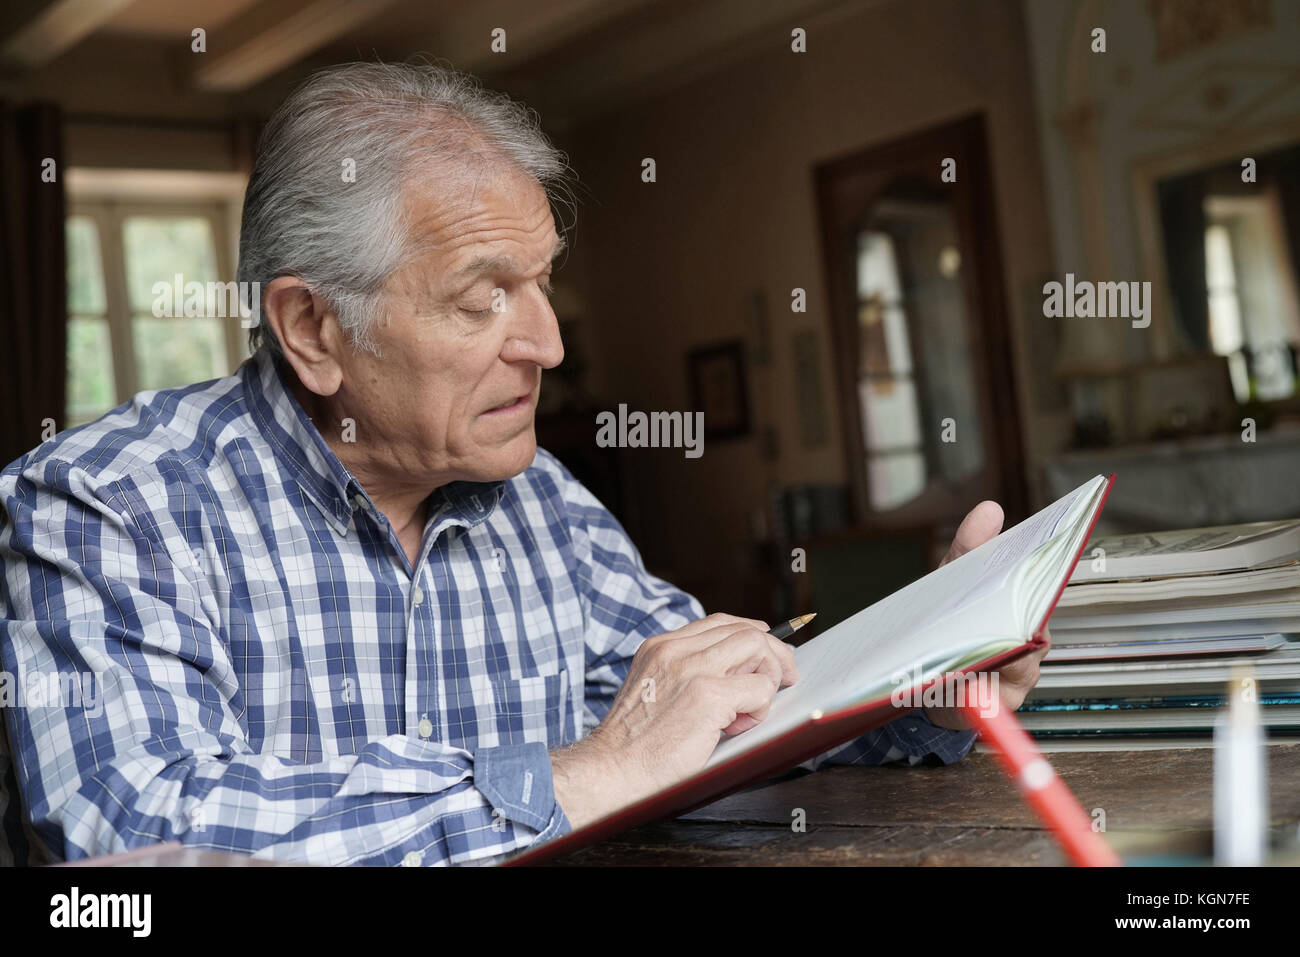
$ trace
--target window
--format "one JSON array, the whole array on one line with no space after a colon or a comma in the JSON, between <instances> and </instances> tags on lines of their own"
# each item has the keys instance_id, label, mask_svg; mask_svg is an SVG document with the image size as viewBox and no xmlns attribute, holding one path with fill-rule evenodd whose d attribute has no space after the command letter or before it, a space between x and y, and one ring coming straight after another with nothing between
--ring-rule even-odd
<instances>
[{"instance_id":1,"label":"window","mask_svg":"<svg viewBox=\"0 0 1300 957\"><path fill-rule=\"evenodd\" d=\"M920 495L932 475L958 483L982 468L982 442L977 427L979 410L975 397L956 232L949 207L941 203L882 201L874 208L869 227L858 233L857 271L859 355L858 384L871 507L879 512L898 507ZM921 423L927 408L934 417L952 416L953 430L960 419L970 430L959 442L928 442ZM936 376L921 376L913 366L912 343L919 342Z\"/></svg>"},{"instance_id":2,"label":"window","mask_svg":"<svg viewBox=\"0 0 1300 957\"><path fill-rule=\"evenodd\" d=\"M69 425L84 423L115 405L117 393L112 358L111 339L104 286L103 261L95 222L85 215L73 215L67 221L68 344L67 417Z\"/></svg>"},{"instance_id":3,"label":"window","mask_svg":"<svg viewBox=\"0 0 1300 957\"><path fill-rule=\"evenodd\" d=\"M1300 316L1295 285L1289 267L1290 253L1276 195L1267 188L1258 196L1208 196L1204 203L1206 219L1205 247L1210 345L1216 354L1227 357L1237 401L1286 399L1296 392L1295 351L1300 342Z\"/></svg>"},{"instance_id":4,"label":"window","mask_svg":"<svg viewBox=\"0 0 1300 957\"><path fill-rule=\"evenodd\" d=\"M67 222L68 317L66 420L69 427L89 422L129 399L138 391L181 386L229 375L247 355L246 335L238 316L222 318L226 311L210 294L195 298L190 291L234 280L234 255L230 237L231 207L228 202L137 201L97 197L82 199L73 197Z\"/></svg>"},{"instance_id":5,"label":"window","mask_svg":"<svg viewBox=\"0 0 1300 957\"><path fill-rule=\"evenodd\" d=\"M920 409L914 381L908 334L893 240L887 232L863 231L858 238L858 321L861 346L858 382L872 507L879 510L895 507L919 494L926 482L924 452L920 429Z\"/></svg>"},{"instance_id":6,"label":"window","mask_svg":"<svg viewBox=\"0 0 1300 957\"><path fill-rule=\"evenodd\" d=\"M1165 298L1172 352L1215 354L1225 359L1238 403L1280 403L1279 412L1295 406L1300 399L1300 142L1279 147L1223 151L1221 159L1184 169L1191 155L1162 160L1138 176L1152 183L1160 241L1147 244L1154 254L1147 257L1148 270L1164 274L1168 296L1157 298L1157 320ZM1243 182L1242 156L1250 155L1257 176Z\"/></svg>"}]
</instances>

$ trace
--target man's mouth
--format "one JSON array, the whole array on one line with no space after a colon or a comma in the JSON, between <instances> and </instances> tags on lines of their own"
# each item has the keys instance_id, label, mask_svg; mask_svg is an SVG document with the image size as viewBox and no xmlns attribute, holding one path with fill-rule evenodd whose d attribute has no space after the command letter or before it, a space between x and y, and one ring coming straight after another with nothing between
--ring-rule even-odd
<instances>
[{"instance_id":1,"label":"man's mouth","mask_svg":"<svg viewBox=\"0 0 1300 957\"><path fill-rule=\"evenodd\" d=\"M486 410L484 414L489 414L520 410L526 407L531 394L527 393L512 398L495 407Z\"/></svg>"}]
</instances>

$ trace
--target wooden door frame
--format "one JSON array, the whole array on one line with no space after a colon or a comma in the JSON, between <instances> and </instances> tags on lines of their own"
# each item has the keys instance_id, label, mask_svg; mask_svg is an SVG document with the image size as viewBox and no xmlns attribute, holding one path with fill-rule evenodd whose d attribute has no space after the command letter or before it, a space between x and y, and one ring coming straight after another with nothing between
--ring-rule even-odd
<instances>
[{"instance_id":1,"label":"wooden door frame","mask_svg":"<svg viewBox=\"0 0 1300 957\"><path fill-rule=\"evenodd\" d=\"M985 414L985 478L974 491L999 499L1009 525L1027 515L1028 495L1016 384L1015 361L1005 290L1000 237L984 116L978 112L819 164L813 172L820 221L825 282L835 357L835 386L840 407L853 522L863 528L894 529L930 525L951 518L958 504L953 494L929 494L885 514L870 509L863 424L857 393L857 297L850 272L842 268L845 224L860 217L898 171L911 170L934 157L951 156L957 160L957 181L949 186L958 192L953 208L964 256L969 249L975 261L961 271L972 279L964 283L975 358L976 391ZM873 173L879 178L876 186L867 185ZM913 365L924 361L922 353L913 356ZM937 162L933 171L937 182L941 171ZM846 213L845 206L853 206L859 213Z\"/></svg>"}]
</instances>

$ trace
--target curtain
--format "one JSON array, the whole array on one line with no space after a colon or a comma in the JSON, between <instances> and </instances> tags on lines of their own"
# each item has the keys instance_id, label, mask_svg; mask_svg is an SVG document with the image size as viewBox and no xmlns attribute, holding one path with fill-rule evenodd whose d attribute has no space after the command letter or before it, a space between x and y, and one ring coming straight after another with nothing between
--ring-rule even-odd
<instances>
[{"instance_id":1,"label":"curtain","mask_svg":"<svg viewBox=\"0 0 1300 957\"><path fill-rule=\"evenodd\" d=\"M1205 244L1206 220L1204 207L1207 185L1204 177L1195 174L1161 182L1157 187L1160 216L1164 234L1166 272L1173 304L1174 329L1180 334L1182 344L1191 352L1204 353L1210 352L1208 297Z\"/></svg>"},{"instance_id":2,"label":"curtain","mask_svg":"<svg viewBox=\"0 0 1300 957\"><path fill-rule=\"evenodd\" d=\"M61 114L56 106L42 104L20 107L0 101L0 410L0 468L41 443L46 420L52 420L56 431L64 422L67 330L64 221L65 209Z\"/></svg>"}]
</instances>

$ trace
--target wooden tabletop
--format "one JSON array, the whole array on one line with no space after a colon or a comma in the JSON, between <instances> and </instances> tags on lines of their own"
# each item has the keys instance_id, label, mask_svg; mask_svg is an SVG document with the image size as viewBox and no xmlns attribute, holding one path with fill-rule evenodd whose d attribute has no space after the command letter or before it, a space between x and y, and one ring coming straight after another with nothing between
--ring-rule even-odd
<instances>
[{"instance_id":1,"label":"wooden tabletop","mask_svg":"<svg viewBox=\"0 0 1300 957\"><path fill-rule=\"evenodd\" d=\"M833 767L740 792L683 817L634 830L556 861L560 865L1060 865L1066 863L1059 845L1034 816L990 754L974 753L953 766ZM1129 863L1204 863L1212 848L1213 749L1055 752L1049 758L1087 812L1103 811L1106 837ZM1269 745L1269 788L1275 844L1294 842L1300 815L1300 744ZM805 830L795 829L800 808Z\"/></svg>"}]
</instances>

